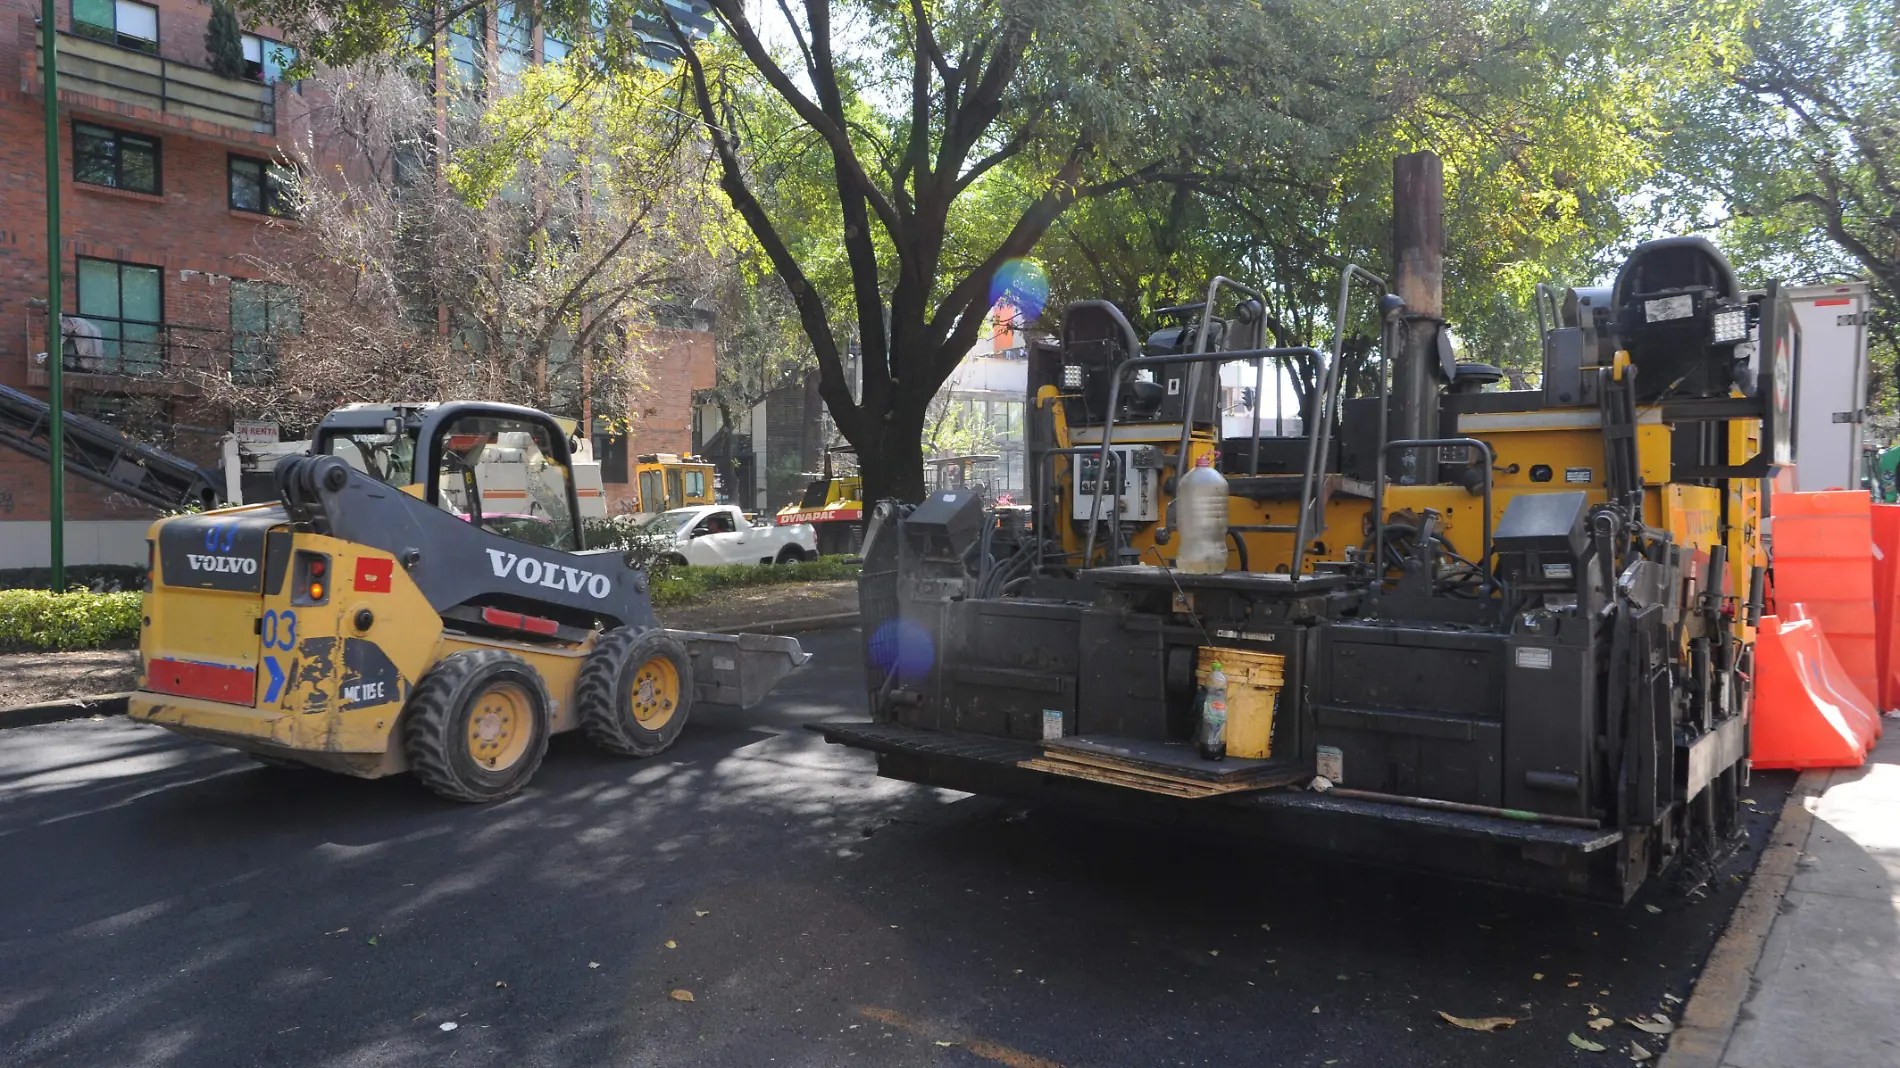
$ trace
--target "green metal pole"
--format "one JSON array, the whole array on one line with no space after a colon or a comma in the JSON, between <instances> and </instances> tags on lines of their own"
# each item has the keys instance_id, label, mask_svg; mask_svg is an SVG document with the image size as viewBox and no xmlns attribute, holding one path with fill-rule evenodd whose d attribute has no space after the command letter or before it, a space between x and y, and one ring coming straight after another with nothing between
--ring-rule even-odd
<instances>
[{"instance_id":1,"label":"green metal pole","mask_svg":"<svg viewBox=\"0 0 1900 1068\"><path fill-rule=\"evenodd\" d=\"M57 93L57 50L55 0L42 0L41 27L42 62L45 126L48 280L48 329L47 334L50 399L50 522L49 526L51 586L55 592L64 591L64 458L62 297L61 286L62 256L60 210L60 162Z\"/></svg>"}]
</instances>

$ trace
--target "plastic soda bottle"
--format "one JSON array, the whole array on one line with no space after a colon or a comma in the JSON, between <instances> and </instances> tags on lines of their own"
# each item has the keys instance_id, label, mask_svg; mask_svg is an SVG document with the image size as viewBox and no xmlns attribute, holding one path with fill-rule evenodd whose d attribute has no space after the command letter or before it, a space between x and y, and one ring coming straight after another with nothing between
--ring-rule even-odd
<instances>
[{"instance_id":1,"label":"plastic soda bottle","mask_svg":"<svg viewBox=\"0 0 1900 1068\"><path fill-rule=\"evenodd\" d=\"M1202 703L1199 751L1201 758L1209 760L1223 760L1226 754L1225 732L1227 724L1227 679L1219 662L1214 662L1211 668Z\"/></svg>"}]
</instances>

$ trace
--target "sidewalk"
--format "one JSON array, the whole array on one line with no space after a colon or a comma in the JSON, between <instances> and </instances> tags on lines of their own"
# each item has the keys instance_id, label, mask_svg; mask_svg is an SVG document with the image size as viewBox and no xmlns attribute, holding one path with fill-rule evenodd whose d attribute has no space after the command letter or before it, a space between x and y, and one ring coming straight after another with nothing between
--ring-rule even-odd
<instances>
[{"instance_id":1,"label":"sidewalk","mask_svg":"<svg viewBox=\"0 0 1900 1068\"><path fill-rule=\"evenodd\" d=\"M1665 1068L1865 1068L1900 1065L1900 721L1887 719L1885 735L1863 768L1804 773L1755 875L1755 916L1746 898L1713 956L1663 1064Z\"/></svg>"}]
</instances>

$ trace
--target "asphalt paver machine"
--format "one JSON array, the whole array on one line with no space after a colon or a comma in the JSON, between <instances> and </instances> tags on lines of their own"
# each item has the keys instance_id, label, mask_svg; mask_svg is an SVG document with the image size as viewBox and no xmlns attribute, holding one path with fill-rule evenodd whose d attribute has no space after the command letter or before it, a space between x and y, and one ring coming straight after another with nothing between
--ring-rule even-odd
<instances>
[{"instance_id":1,"label":"asphalt paver machine","mask_svg":"<svg viewBox=\"0 0 1900 1068\"><path fill-rule=\"evenodd\" d=\"M1800 332L1779 286L1745 293L1720 251L1700 238L1671 238L1636 247L1608 287L1565 291L1543 336L1541 388L1498 391L1499 369L1454 363L1443 319L1409 310L1381 279L1354 266L1342 278L1331 352L1263 347L1260 308L1247 287L1218 278L1185 324L1141 339L1113 305L1088 300L1067 307L1056 342L1035 349L1029 371L1032 501L1028 515L991 508L969 490L937 491L917 505L880 502L867 529L863 585L870 721L816 726L832 741L876 752L881 775L956 789L1166 821L1533 890L1622 902L1659 871L1705 869L1733 845L1747 764L1751 663L1768 559L1762 520L1772 473L1791 460L1791 385ZM1173 488L1205 453L1228 483L1228 565L1218 574L1189 574L1171 566L1180 543ZM1237 360L1264 375L1319 368L1303 418L1254 421L1251 434L1222 439L1214 368ZM1224 761L1197 754L1198 696L1214 660L1226 665L1230 744ZM1346 328L1357 313L1378 324L1356 396L1345 395Z\"/></svg>"},{"instance_id":2,"label":"asphalt paver machine","mask_svg":"<svg viewBox=\"0 0 1900 1068\"><path fill-rule=\"evenodd\" d=\"M309 766L366 778L408 771L441 796L476 803L518 792L540 766L551 734L576 728L610 751L632 756L657 755L675 742L697 701L750 706L806 657L794 638L664 630L653 618L646 575L618 549L586 549L566 436L556 419L532 409L478 401L419 405L351 405L324 418L307 453L283 459L273 469L279 501L161 519L151 527L149 576L143 603L140 686L128 704L131 718L249 753L267 765ZM479 465L503 445L522 452L527 483L502 500L487 500Z\"/></svg>"}]
</instances>

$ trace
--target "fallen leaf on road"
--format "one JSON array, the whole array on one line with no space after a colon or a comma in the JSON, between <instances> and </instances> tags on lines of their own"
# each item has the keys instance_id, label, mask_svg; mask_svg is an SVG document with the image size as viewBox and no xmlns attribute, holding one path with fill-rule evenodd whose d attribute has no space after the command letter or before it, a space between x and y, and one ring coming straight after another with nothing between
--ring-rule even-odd
<instances>
[{"instance_id":1,"label":"fallen leaf on road","mask_svg":"<svg viewBox=\"0 0 1900 1068\"><path fill-rule=\"evenodd\" d=\"M495 982L495 988L506 988L508 984L504 981L499 981L499 980Z\"/></svg>"},{"instance_id":2,"label":"fallen leaf on road","mask_svg":"<svg viewBox=\"0 0 1900 1068\"><path fill-rule=\"evenodd\" d=\"M367 939L366 944L368 945L375 946L379 944L379 939L377 935L372 935Z\"/></svg>"},{"instance_id":3,"label":"fallen leaf on road","mask_svg":"<svg viewBox=\"0 0 1900 1068\"><path fill-rule=\"evenodd\" d=\"M1607 1017L1597 1017L1589 1021L1588 1025L1592 1030L1599 1031L1614 1026L1614 1019Z\"/></svg>"},{"instance_id":4,"label":"fallen leaf on road","mask_svg":"<svg viewBox=\"0 0 1900 1068\"><path fill-rule=\"evenodd\" d=\"M676 941L669 939L664 944L666 948L671 949L677 948L677 944Z\"/></svg>"},{"instance_id":5,"label":"fallen leaf on road","mask_svg":"<svg viewBox=\"0 0 1900 1068\"><path fill-rule=\"evenodd\" d=\"M1519 1021L1515 1018L1502 1016L1477 1018L1465 1018L1454 1016L1441 1010L1437 1010L1438 1015L1446 1021L1459 1028L1487 1033L1514 1026Z\"/></svg>"},{"instance_id":6,"label":"fallen leaf on road","mask_svg":"<svg viewBox=\"0 0 1900 1068\"><path fill-rule=\"evenodd\" d=\"M1589 1052L1603 1052L1608 1048L1604 1045L1582 1038L1573 1032L1567 1035L1568 1042L1575 1047Z\"/></svg>"},{"instance_id":7,"label":"fallen leaf on road","mask_svg":"<svg viewBox=\"0 0 1900 1068\"><path fill-rule=\"evenodd\" d=\"M1640 1016L1626 1021L1632 1026L1647 1033L1654 1035L1668 1035L1675 1029L1673 1024L1666 1015L1658 1013L1647 1017Z\"/></svg>"},{"instance_id":8,"label":"fallen leaf on road","mask_svg":"<svg viewBox=\"0 0 1900 1068\"><path fill-rule=\"evenodd\" d=\"M1651 904L1647 904L1643 907L1651 914L1660 914L1663 910L1658 906Z\"/></svg>"},{"instance_id":9,"label":"fallen leaf on road","mask_svg":"<svg viewBox=\"0 0 1900 1068\"><path fill-rule=\"evenodd\" d=\"M1665 1001L1678 1004L1682 1002L1681 998L1672 994L1665 993L1661 996Z\"/></svg>"},{"instance_id":10,"label":"fallen leaf on road","mask_svg":"<svg viewBox=\"0 0 1900 1068\"><path fill-rule=\"evenodd\" d=\"M1218 957L1220 952L1217 950L1208 950L1208 955Z\"/></svg>"},{"instance_id":11,"label":"fallen leaf on road","mask_svg":"<svg viewBox=\"0 0 1900 1068\"><path fill-rule=\"evenodd\" d=\"M691 991L684 989L675 989L670 992L669 996L674 1000L684 1002L695 1002L695 997Z\"/></svg>"},{"instance_id":12,"label":"fallen leaf on road","mask_svg":"<svg viewBox=\"0 0 1900 1068\"><path fill-rule=\"evenodd\" d=\"M1544 974L1540 972L1536 973L1533 973L1532 978L1535 981L1540 981L1544 978Z\"/></svg>"},{"instance_id":13,"label":"fallen leaf on road","mask_svg":"<svg viewBox=\"0 0 1900 1068\"><path fill-rule=\"evenodd\" d=\"M1315 1005L1311 1011L1313 1014L1317 1014L1321 1011L1319 1006Z\"/></svg>"},{"instance_id":14,"label":"fallen leaf on road","mask_svg":"<svg viewBox=\"0 0 1900 1068\"><path fill-rule=\"evenodd\" d=\"M1260 925L1260 926L1263 931L1271 931L1271 928L1270 924L1264 923Z\"/></svg>"},{"instance_id":15,"label":"fallen leaf on road","mask_svg":"<svg viewBox=\"0 0 1900 1068\"><path fill-rule=\"evenodd\" d=\"M590 961L588 965L589 969L598 969L601 965L596 961Z\"/></svg>"},{"instance_id":16,"label":"fallen leaf on road","mask_svg":"<svg viewBox=\"0 0 1900 1068\"><path fill-rule=\"evenodd\" d=\"M456 1030L459 1026L456 1022L451 1021L447 1021L439 1024L439 1029L444 1032L448 1032Z\"/></svg>"},{"instance_id":17,"label":"fallen leaf on road","mask_svg":"<svg viewBox=\"0 0 1900 1068\"><path fill-rule=\"evenodd\" d=\"M1579 987L1580 981L1574 980L1565 984L1567 988L1574 988Z\"/></svg>"},{"instance_id":18,"label":"fallen leaf on road","mask_svg":"<svg viewBox=\"0 0 1900 1068\"><path fill-rule=\"evenodd\" d=\"M695 916L702 918L711 914L709 910L695 910Z\"/></svg>"},{"instance_id":19,"label":"fallen leaf on road","mask_svg":"<svg viewBox=\"0 0 1900 1068\"><path fill-rule=\"evenodd\" d=\"M937 1046L946 1048L953 1047L957 1044L953 1041L948 1041L938 1040L933 1043Z\"/></svg>"},{"instance_id":20,"label":"fallen leaf on road","mask_svg":"<svg viewBox=\"0 0 1900 1068\"><path fill-rule=\"evenodd\" d=\"M1633 1062L1640 1063L1648 1061L1654 1058L1654 1055L1636 1043L1632 1042L1630 1049L1630 1055Z\"/></svg>"},{"instance_id":21,"label":"fallen leaf on road","mask_svg":"<svg viewBox=\"0 0 1900 1068\"><path fill-rule=\"evenodd\" d=\"M334 931L326 932L326 935L334 935L348 932L350 930L346 925L345 927L341 927Z\"/></svg>"}]
</instances>

